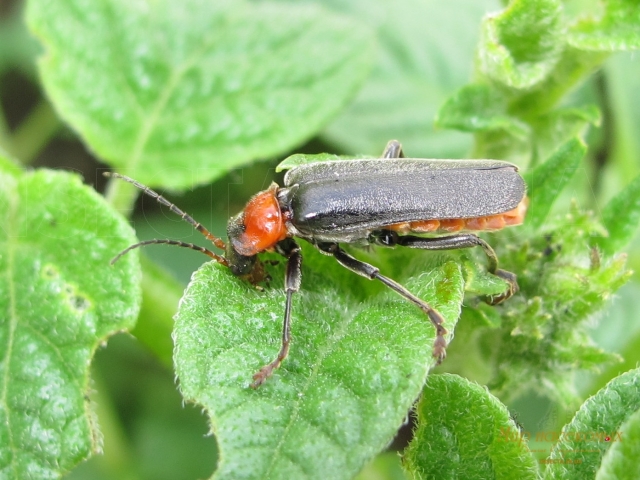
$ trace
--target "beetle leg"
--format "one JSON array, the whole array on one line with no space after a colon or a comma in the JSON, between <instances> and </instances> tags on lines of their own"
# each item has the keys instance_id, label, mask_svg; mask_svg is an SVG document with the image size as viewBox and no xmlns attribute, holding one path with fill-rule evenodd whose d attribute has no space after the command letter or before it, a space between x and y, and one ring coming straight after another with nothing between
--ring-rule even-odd
<instances>
[{"instance_id":1,"label":"beetle leg","mask_svg":"<svg viewBox=\"0 0 640 480\"><path fill-rule=\"evenodd\" d=\"M513 273L502 269L498 269L494 274L499 277L506 281L509 286L506 291L499 295L489 296L485 298L486 303L492 305L496 305L501 303L509 298L519 291L519 287L517 281L517 276Z\"/></svg>"},{"instance_id":2,"label":"beetle leg","mask_svg":"<svg viewBox=\"0 0 640 480\"><path fill-rule=\"evenodd\" d=\"M390 140L387 144L384 150L381 158L389 159L400 158L404 158L404 154L402 148L402 146L400 142L396 140Z\"/></svg>"},{"instance_id":3,"label":"beetle leg","mask_svg":"<svg viewBox=\"0 0 640 480\"><path fill-rule=\"evenodd\" d=\"M492 247L486 242L473 234L463 234L441 237L421 237L410 235L406 235L402 236L398 235L388 235L386 230L382 230L372 237L378 243L389 246L389 239L392 238L393 244L413 248L429 250L447 250L469 248L479 246L484 250L489 262L488 271L506 281L509 285L506 291L502 294L488 298L487 303L494 305L498 304L509 298L518 291L517 276L512 273L498 268L498 259Z\"/></svg>"},{"instance_id":4,"label":"beetle leg","mask_svg":"<svg viewBox=\"0 0 640 480\"><path fill-rule=\"evenodd\" d=\"M316 245L321 251L333 255L340 264L351 271L371 280L376 279L380 281L387 286L417 306L426 314L436 330L436 337L433 348L433 355L439 365L446 356L446 344L445 336L448 332L443 325L444 320L440 313L435 310L426 302L414 295L401 285L393 280L379 273L379 269L369 264L356 259L340 248L338 244L334 243L324 243Z\"/></svg>"},{"instance_id":5,"label":"beetle leg","mask_svg":"<svg viewBox=\"0 0 640 480\"><path fill-rule=\"evenodd\" d=\"M301 282L301 269L302 257L301 250L297 243L290 239L286 239L277 244L276 248L278 252L287 258L287 264L285 276L285 283L286 299L281 342L281 348L276 358L270 363L262 367L253 377L253 381L251 387L255 389L265 382L268 377L272 375L273 371L279 367L288 354L291 339L290 330L290 324L292 300L293 294L299 290Z\"/></svg>"}]
</instances>

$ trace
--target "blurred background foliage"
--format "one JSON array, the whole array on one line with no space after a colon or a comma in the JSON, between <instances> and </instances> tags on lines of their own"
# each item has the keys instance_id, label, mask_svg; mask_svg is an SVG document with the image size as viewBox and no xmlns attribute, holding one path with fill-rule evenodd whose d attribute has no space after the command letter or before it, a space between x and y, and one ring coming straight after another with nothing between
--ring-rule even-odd
<instances>
[{"instance_id":1,"label":"blurred background foliage","mask_svg":"<svg viewBox=\"0 0 640 480\"><path fill-rule=\"evenodd\" d=\"M307 143L293 151L377 154L392 137L402 141L408 156L434 158L456 158L468 156L473 143L471 135L435 128L432 121L443 102L471 78L481 16L502 7L501 2L486 0L471 2L453 0L448 2L403 0L391 9L372 1L367 17L360 19L379 31L379 44L373 73L349 107ZM197 408L183 405L175 384L169 358L158 358L127 333L110 338L108 348L98 350L92 370L99 420L105 439L105 455L94 457L72 472L68 478L120 478L187 479L208 477L215 467L216 440L208 434L206 419ZM0 4L0 147L31 166L77 171L100 192L106 184L99 172L107 166L100 164L58 117L42 92L34 64L40 46L28 33L22 17L24 5L21 0L3 0ZM602 206L640 172L640 137L636 134L640 119L640 59L632 53L621 53L608 59L602 70L572 92L567 104L597 103L602 113L602 125L588 131L588 158L554 209L566 213L571 198L598 213ZM177 194L161 192L223 238L228 217L240 210L249 197L281 177L274 172L283 155L237 169L211 184ZM578 389L585 396L593 393L614 376L640 362L640 320L637 307L640 294L640 278L637 274L591 322L591 335L597 346L624 356L624 364L616 364L600 374L579 374ZM133 219L139 239L168 238L202 244L191 227L147 198L138 198ZM524 391L508 405L527 432L554 429L566 419L561 408L532 391ZM151 247L145 253L175 278L176 289L158 294L164 301L177 303L179 290L206 258L182 249ZM405 446L411 430L406 425L389 449L361 472L359 479L404 478L396 452ZM630 268L640 270L640 238L628 248ZM580 9L593 1L566 2L567 9ZM348 13L350 8L329 0L322 3ZM169 342L169 330L157 333L160 342Z\"/></svg>"}]
</instances>

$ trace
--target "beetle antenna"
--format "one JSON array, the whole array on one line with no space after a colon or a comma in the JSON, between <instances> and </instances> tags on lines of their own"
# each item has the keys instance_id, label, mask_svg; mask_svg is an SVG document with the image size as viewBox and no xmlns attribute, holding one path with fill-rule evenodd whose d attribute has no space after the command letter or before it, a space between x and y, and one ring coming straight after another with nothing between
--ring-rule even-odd
<instances>
[{"instance_id":1,"label":"beetle antenna","mask_svg":"<svg viewBox=\"0 0 640 480\"><path fill-rule=\"evenodd\" d=\"M167 244L187 248L198 251L210 257L219 263L225 266L229 267L228 261L223 257L205 248L193 244L175 240L167 239L153 239L151 240L142 241L128 247L115 256L110 263L113 265L125 254L134 249L142 246L154 244Z\"/></svg>"},{"instance_id":2,"label":"beetle antenna","mask_svg":"<svg viewBox=\"0 0 640 480\"><path fill-rule=\"evenodd\" d=\"M185 212L159 194L148 187L129 177L115 172L103 172L103 176L121 179L133 185L142 191L147 195L153 198L159 203L168 207L173 212L180 216L185 221L190 224L210 241L218 248L224 251L226 247L225 243L220 239L208 231L203 225L196 221L189 215ZM127 251L132 248L146 243L142 242L141 243L130 247ZM180 246L191 245L189 244L181 245L175 244ZM200 246L196 248L196 250L200 250ZM168 242L158 242L157 243L170 243Z\"/></svg>"}]
</instances>

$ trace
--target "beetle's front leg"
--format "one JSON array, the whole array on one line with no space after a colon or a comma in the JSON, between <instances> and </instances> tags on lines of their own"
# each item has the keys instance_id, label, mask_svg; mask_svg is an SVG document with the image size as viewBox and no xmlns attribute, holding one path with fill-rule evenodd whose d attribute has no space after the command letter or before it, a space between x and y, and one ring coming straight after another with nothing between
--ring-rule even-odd
<instances>
[{"instance_id":1,"label":"beetle's front leg","mask_svg":"<svg viewBox=\"0 0 640 480\"><path fill-rule=\"evenodd\" d=\"M439 365L446 356L446 342L445 335L448 333L443 324L444 320L440 313L432 307L426 302L414 295L401 285L393 280L379 273L379 269L369 264L356 259L340 248L338 244L334 243L321 243L316 245L321 251L333 255L340 264L351 271L371 280L376 279L419 307L422 311L426 313L429 319L436 329L436 337L433 348L433 355L436 359Z\"/></svg>"},{"instance_id":2,"label":"beetle's front leg","mask_svg":"<svg viewBox=\"0 0 640 480\"><path fill-rule=\"evenodd\" d=\"M488 271L506 281L509 286L503 294L498 295L487 298L487 303L494 305L498 304L509 298L519 290L516 275L512 273L498 268L498 259L492 247L486 242L473 234L462 234L439 237L422 237L411 235L399 235L395 232L390 230L383 230L373 234L370 240L374 243L387 246L392 246L399 245L404 247L431 250L449 250L467 248L481 246L489 261Z\"/></svg>"},{"instance_id":3,"label":"beetle's front leg","mask_svg":"<svg viewBox=\"0 0 640 480\"><path fill-rule=\"evenodd\" d=\"M285 239L277 244L276 248L278 252L287 258L287 264L285 276L285 285L286 299L282 335L281 348L276 358L270 363L262 367L253 377L253 381L251 387L255 389L265 382L268 377L272 375L273 371L279 367L288 354L291 339L290 330L290 324L292 300L293 294L299 291L301 282L301 269L302 257L301 250L298 244L291 239Z\"/></svg>"}]
</instances>

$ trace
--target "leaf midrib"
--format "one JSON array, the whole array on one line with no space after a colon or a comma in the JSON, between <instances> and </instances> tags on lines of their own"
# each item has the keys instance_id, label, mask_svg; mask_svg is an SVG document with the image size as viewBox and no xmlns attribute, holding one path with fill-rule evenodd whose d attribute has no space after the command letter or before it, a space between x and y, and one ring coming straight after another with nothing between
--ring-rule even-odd
<instances>
[{"instance_id":1,"label":"leaf midrib","mask_svg":"<svg viewBox=\"0 0 640 480\"><path fill-rule=\"evenodd\" d=\"M7 226L7 278L9 294L9 328L7 344L7 350L3 359L4 369L4 375L2 381L2 390L0 401L6 413L6 424L9 447L11 451L11 457L10 464L15 478L19 478L18 473L17 464L15 460L17 457L17 451L14 442L11 426L11 418L9 406L7 402L7 395L9 384L9 374L14 340L18 319L16 308L16 290L13 276L14 270L14 262L17 245L14 239L17 238L16 213L19 201L16 187L12 191L8 192L9 200L9 210Z\"/></svg>"},{"instance_id":2,"label":"leaf midrib","mask_svg":"<svg viewBox=\"0 0 640 480\"><path fill-rule=\"evenodd\" d=\"M187 59L173 71L167 83L162 90L147 119L142 125L131 153L127 167L135 171L141 159L149 139L160 118L162 113L184 74L200 59L211 46L216 36L209 36L209 38L204 40L201 48L193 53L191 57Z\"/></svg>"},{"instance_id":3,"label":"leaf midrib","mask_svg":"<svg viewBox=\"0 0 640 480\"><path fill-rule=\"evenodd\" d=\"M289 421L282 434L279 442L276 446L271 457L271 461L268 466L264 475L266 479L270 478L277 461L280 457L281 452L289 432L298 418L303 401L306 397L306 393L317 376L325 358L333 351L334 346L339 344L339 340L345 336L348 327L362 308L358 308L350 312L350 315L342 315L343 321L339 323L339 327L333 334L328 337L326 342L320 350L317 357L318 361L314 363L314 366L309 376L302 389L297 401L295 401Z\"/></svg>"}]
</instances>

